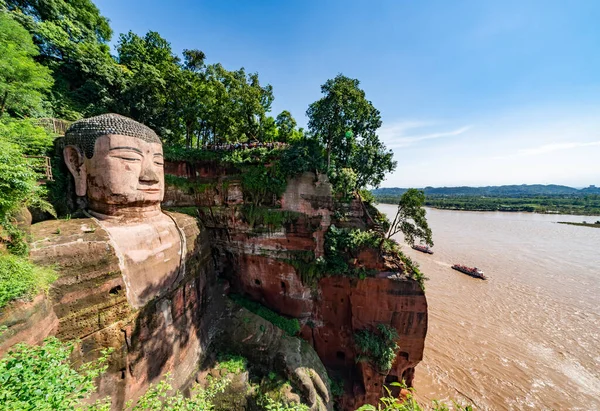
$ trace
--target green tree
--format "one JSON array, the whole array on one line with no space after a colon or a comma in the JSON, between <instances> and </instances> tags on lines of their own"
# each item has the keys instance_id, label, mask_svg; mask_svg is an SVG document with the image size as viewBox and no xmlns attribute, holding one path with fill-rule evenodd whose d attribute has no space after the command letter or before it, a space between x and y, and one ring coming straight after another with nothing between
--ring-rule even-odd
<instances>
[{"instance_id":1,"label":"green tree","mask_svg":"<svg viewBox=\"0 0 600 411\"><path fill-rule=\"evenodd\" d=\"M386 174L391 172L396 168L397 162L393 160L393 152L386 149L385 145L381 142L376 134L371 133L364 136L361 140L356 142L352 151L350 165L356 172L357 178L355 190L362 189L369 187L378 187L384 179Z\"/></svg>"},{"instance_id":2,"label":"green tree","mask_svg":"<svg viewBox=\"0 0 600 411\"><path fill-rule=\"evenodd\" d=\"M327 158L327 168L331 167L332 161L339 164L341 168L346 167L351 153L353 141L376 131L381 125L380 113L365 96L365 92L359 88L359 81L339 74L333 79L328 80L321 87L321 92L325 95L321 99L311 104L307 111L309 131L325 146Z\"/></svg>"},{"instance_id":3,"label":"green tree","mask_svg":"<svg viewBox=\"0 0 600 411\"><path fill-rule=\"evenodd\" d=\"M271 116L266 116L261 122L260 127L260 131L259 140L263 142L271 142L279 140L279 130L277 127L276 120Z\"/></svg>"},{"instance_id":4,"label":"green tree","mask_svg":"<svg viewBox=\"0 0 600 411\"><path fill-rule=\"evenodd\" d=\"M386 237L388 239L401 232L404 236L406 242L413 245L417 239L425 242L428 246L433 246L432 232L428 225L426 217L426 211L424 208L425 200L425 196L424 192L411 188L402 194L399 200L396 216L391 224Z\"/></svg>"},{"instance_id":5,"label":"green tree","mask_svg":"<svg viewBox=\"0 0 600 411\"><path fill-rule=\"evenodd\" d=\"M177 101L178 82L181 78L181 72L179 64L179 58L173 54L170 43L160 36L158 32L150 31L142 38L131 31L126 34L121 34L117 45L118 59L119 63L127 68L129 72L125 88L120 100L121 107L119 111L154 129L168 142L175 142L181 135L181 122L177 112Z\"/></svg>"},{"instance_id":6,"label":"green tree","mask_svg":"<svg viewBox=\"0 0 600 411\"><path fill-rule=\"evenodd\" d=\"M309 130L325 148L327 160L327 167L328 173L333 179L342 174L340 170L349 168L353 169L357 176L355 186L348 189L355 190L371 185L376 186L380 184L386 172L394 171L396 164L392 159L392 153L386 150L384 145L379 139L375 131L382 125L380 113L365 96L365 92L359 87L359 81L340 74L333 79L328 80L320 89L325 96L310 105L307 111Z\"/></svg>"},{"instance_id":7,"label":"green tree","mask_svg":"<svg viewBox=\"0 0 600 411\"><path fill-rule=\"evenodd\" d=\"M34 43L30 34L5 11L0 11L0 60L0 117L6 112L12 115L21 117L31 115L42 110L42 101L44 94L48 92L53 83L52 78L48 69L35 61L34 57L38 55L38 50Z\"/></svg>"},{"instance_id":8,"label":"green tree","mask_svg":"<svg viewBox=\"0 0 600 411\"><path fill-rule=\"evenodd\" d=\"M296 120L292 116L290 112L286 110L284 110L277 116L275 122L278 129L278 140L282 142L288 142L293 139L295 130L297 125Z\"/></svg>"},{"instance_id":9,"label":"green tree","mask_svg":"<svg viewBox=\"0 0 600 411\"><path fill-rule=\"evenodd\" d=\"M5 0L5 8L31 33L40 52L38 59L41 63L52 70L55 81L50 99L56 116L67 119L74 119L84 115L100 113L112 108L121 91L124 73L111 56L108 42L111 38L112 32L107 19L101 15L98 9L91 0Z\"/></svg>"}]
</instances>

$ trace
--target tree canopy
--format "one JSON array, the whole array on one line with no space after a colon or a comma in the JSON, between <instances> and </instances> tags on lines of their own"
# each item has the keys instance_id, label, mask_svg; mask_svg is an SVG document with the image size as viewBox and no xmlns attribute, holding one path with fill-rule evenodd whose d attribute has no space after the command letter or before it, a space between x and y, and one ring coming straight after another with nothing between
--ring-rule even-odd
<instances>
[{"instance_id":1,"label":"tree canopy","mask_svg":"<svg viewBox=\"0 0 600 411\"><path fill-rule=\"evenodd\" d=\"M21 117L43 112L42 103L44 95L53 84L53 80L48 69L35 61L34 57L39 54L30 34L16 21L7 13L0 11L0 68L0 117L6 112L14 116Z\"/></svg>"},{"instance_id":2,"label":"tree canopy","mask_svg":"<svg viewBox=\"0 0 600 411\"><path fill-rule=\"evenodd\" d=\"M352 169L356 174L356 181L353 190L364 188L368 185L377 186L382 182L385 174L395 169L396 164L392 159L392 153L387 151L384 144L380 141L376 133L382 123L380 113L366 97L364 91L359 87L360 81L339 74L333 79L328 80L320 87L324 97L310 105L306 113L309 119L308 126L310 132L325 148L327 163L327 169L333 179L341 175L347 175L347 172L341 173L342 169Z\"/></svg>"}]
</instances>

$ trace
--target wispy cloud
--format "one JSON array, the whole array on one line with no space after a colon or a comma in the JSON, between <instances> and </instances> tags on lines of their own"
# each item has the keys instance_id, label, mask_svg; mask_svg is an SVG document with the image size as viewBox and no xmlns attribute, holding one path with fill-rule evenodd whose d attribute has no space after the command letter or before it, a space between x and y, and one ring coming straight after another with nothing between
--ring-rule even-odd
<instances>
[{"instance_id":1,"label":"wispy cloud","mask_svg":"<svg viewBox=\"0 0 600 411\"><path fill-rule=\"evenodd\" d=\"M556 151L560 151L577 148L586 147L596 146L600 146L600 141L594 141L590 142L583 142L561 143L556 143L543 145L538 147L518 150L517 154L523 156L533 155L544 154Z\"/></svg>"},{"instance_id":2,"label":"wispy cloud","mask_svg":"<svg viewBox=\"0 0 600 411\"><path fill-rule=\"evenodd\" d=\"M461 127L454 130L423 134L408 134L407 132L410 130L431 126L433 123L417 122L409 122L403 122L395 123L391 125L382 127L379 133L380 136L388 148L398 148L407 147L423 141L455 136L462 134L472 128L470 125Z\"/></svg>"}]
</instances>

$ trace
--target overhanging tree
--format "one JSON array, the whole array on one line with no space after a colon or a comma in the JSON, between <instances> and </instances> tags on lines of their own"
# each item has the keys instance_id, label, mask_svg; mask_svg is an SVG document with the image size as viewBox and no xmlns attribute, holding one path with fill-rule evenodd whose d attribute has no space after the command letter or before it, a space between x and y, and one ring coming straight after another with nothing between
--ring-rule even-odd
<instances>
[{"instance_id":1,"label":"overhanging tree","mask_svg":"<svg viewBox=\"0 0 600 411\"><path fill-rule=\"evenodd\" d=\"M386 237L388 239L397 234L402 233L406 242L412 245L418 240L430 246L433 246L432 233L426 218L426 210L424 209L425 199L424 192L413 188L411 188L401 195L398 205L396 216L391 224Z\"/></svg>"}]
</instances>

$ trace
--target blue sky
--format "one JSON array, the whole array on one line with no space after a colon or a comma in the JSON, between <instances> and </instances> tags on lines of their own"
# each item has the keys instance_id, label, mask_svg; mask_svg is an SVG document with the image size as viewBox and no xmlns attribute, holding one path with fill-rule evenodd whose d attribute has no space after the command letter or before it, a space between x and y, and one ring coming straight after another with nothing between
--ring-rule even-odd
<instances>
[{"instance_id":1,"label":"blue sky","mask_svg":"<svg viewBox=\"0 0 600 411\"><path fill-rule=\"evenodd\" d=\"M261 82L274 85L273 115L287 108L302 126L306 124L305 111L310 103L320 98L320 84L340 73L359 79L368 99L381 111L384 123L379 135L394 152L399 167L382 186L431 186L551 183L581 186L600 183L600 1L510 1L417 1L413 0L373 1L257 1L95 0L102 13L109 18L117 40L117 34L131 30L141 35L153 29L170 41L175 52L195 48L205 51L209 63L221 62L228 70L243 67L260 75Z\"/></svg>"}]
</instances>

